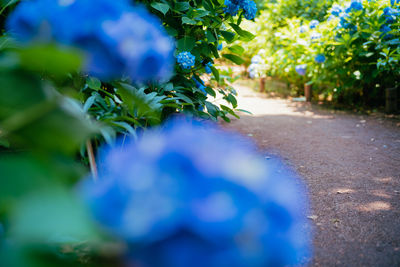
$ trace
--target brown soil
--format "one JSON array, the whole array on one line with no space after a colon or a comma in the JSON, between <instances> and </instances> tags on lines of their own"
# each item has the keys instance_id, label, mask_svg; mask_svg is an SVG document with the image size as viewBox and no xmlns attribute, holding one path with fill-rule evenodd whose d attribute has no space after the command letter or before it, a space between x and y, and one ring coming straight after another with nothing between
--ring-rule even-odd
<instances>
[{"instance_id":1,"label":"brown soil","mask_svg":"<svg viewBox=\"0 0 400 267\"><path fill-rule=\"evenodd\" d=\"M313 212L308 217L314 225L314 256L311 266L400 266L400 121L380 115L368 116L322 109L310 104L280 99L269 99L245 87L238 86L238 107L252 112L253 116L243 114L241 120L235 120L225 126L252 137L266 154L276 154L280 156L302 176L308 185Z\"/></svg>"}]
</instances>

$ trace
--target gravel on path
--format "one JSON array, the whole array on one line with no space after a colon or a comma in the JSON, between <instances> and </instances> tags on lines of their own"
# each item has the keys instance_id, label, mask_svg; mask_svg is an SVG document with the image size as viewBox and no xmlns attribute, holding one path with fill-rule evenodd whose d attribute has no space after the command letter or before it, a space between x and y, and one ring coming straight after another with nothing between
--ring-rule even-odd
<instances>
[{"instance_id":1,"label":"gravel on path","mask_svg":"<svg viewBox=\"0 0 400 267\"><path fill-rule=\"evenodd\" d=\"M322 109L317 106L302 102L294 102L282 99L270 99L245 87L237 86L239 108L251 111L253 115L242 114L240 119L223 126L237 130L244 134L253 138L265 153L279 155L304 178L310 193L312 212L308 217L314 226L314 256L311 266L400 266L400 122L382 115L374 116L361 115Z\"/></svg>"}]
</instances>

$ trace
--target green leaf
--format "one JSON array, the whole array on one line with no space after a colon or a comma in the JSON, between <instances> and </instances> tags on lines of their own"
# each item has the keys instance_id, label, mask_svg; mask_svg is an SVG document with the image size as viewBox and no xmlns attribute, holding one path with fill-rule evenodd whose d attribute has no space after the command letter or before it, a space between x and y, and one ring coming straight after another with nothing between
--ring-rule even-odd
<instances>
[{"instance_id":1,"label":"green leaf","mask_svg":"<svg viewBox=\"0 0 400 267\"><path fill-rule=\"evenodd\" d=\"M177 2L175 5L175 10L178 11L184 11L190 8L190 4L187 2Z\"/></svg>"},{"instance_id":2,"label":"green leaf","mask_svg":"<svg viewBox=\"0 0 400 267\"><path fill-rule=\"evenodd\" d=\"M236 111L237 111L249 114L249 115L253 115L251 112L243 109L236 109Z\"/></svg>"},{"instance_id":3,"label":"green leaf","mask_svg":"<svg viewBox=\"0 0 400 267\"><path fill-rule=\"evenodd\" d=\"M69 49L60 49L53 45L47 45L45 46L32 46L19 50L18 53L20 59L21 65L25 68L29 70L41 72L51 75L59 76L64 77L67 73L77 71L81 67L82 59L81 54L77 50Z\"/></svg>"},{"instance_id":4,"label":"green leaf","mask_svg":"<svg viewBox=\"0 0 400 267\"><path fill-rule=\"evenodd\" d=\"M219 113L219 111L218 107L213 104L210 102L206 101L205 103L207 110L213 117L217 118Z\"/></svg>"},{"instance_id":5,"label":"green leaf","mask_svg":"<svg viewBox=\"0 0 400 267\"><path fill-rule=\"evenodd\" d=\"M20 199L14 209L10 217L10 236L15 240L29 242L46 243L50 242L57 243L73 242L96 239L95 225L92 222L90 217L82 204L75 195L62 188L51 186L47 186L43 190L39 190L33 194L29 194Z\"/></svg>"},{"instance_id":6,"label":"green leaf","mask_svg":"<svg viewBox=\"0 0 400 267\"><path fill-rule=\"evenodd\" d=\"M219 71L214 67L212 66L210 67L216 81L219 83L220 79Z\"/></svg>"},{"instance_id":7,"label":"green leaf","mask_svg":"<svg viewBox=\"0 0 400 267\"><path fill-rule=\"evenodd\" d=\"M178 50L183 51L189 51L189 52L194 48L196 40L194 37L189 36L185 36L177 41L177 46Z\"/></svg>"},{"instance_id":8,"label":"green leaf","mask_svg":"<svg viewBox=\"0 0 400 267\"><path fill-rule=\"evenodd\" d=\"M223 54L223 57L229 60L238 65L240 65L244 63L244 60L240 57L236 55L232 54Z\"/></svg>"},{"instance_id":9,"label":"green leaf","mask_svg":"<svg viewBox=\"0 0 400 267\"><path fill-rule=\"evenodd\" d=\"M161 3L155 2L151 4L151 8L152 7L157 10L164 14L164 15L168 12L169 8L170 8L168 4Z\"/></svg>"},{"instance_id":10,"label":"green leaf","mask_svg":"<svg viewBox=\"0 0 400 267\"><path fill-rule=\"evenodd\" d=\"M235 37L235 33L227 31L220 31L221 34L228 43L232 43L233 42Z\"/></svg>"},{"instance_id":11,"label":"green leaf","mask_svg":"<svg viewBox=\"0 0 400 267\"><path fill-rule=\"evenodd\" d=\"M237 101L234 95L230 94L225 97L224 98L230 103L231 103L234 108L238 107L237 106Z\"/></svg>"},{"instance_id":12,"label":"green leaf","mask_svg":"<svg viewBox=\"0 0 400 267\"><path fill-rule=\"evenodd\" d=\"M253 34L240 28L240 27L233 23L228 24L234 29L236 33L237 33L242 37L246 40L244 41L250 41L254 39L256 37Z\"/></svg>"},{"instance_id":13,"label":"green leaf","mask_svg":"<svg viewBox=\"0 0 400 267\"><path fill-rule=\"evenodd\" d=\"M167 26L166 25L165 29L167 33L171 36L176 37L178 35L178 31L175 29L171 27Z\"/></svg>"},{"instance_id":14,"label":"green leaf","mask_svg":"<svg viewBox=\"0 0 400 267\"><path fill-rule=\"evenodd\" d=\"M0 146L8 148L10 147L10 145L7 139L0 137Z\"/></svg>"},{"instance_id":15,"label":"green leaf","mask_svg":"<svg viewBox=\"0 0 400 267\"><path fill-rule=\"evenodd\" d=\"M195 17L197 18L201 18L210 14L210 12L206 10L202 9L197 9L195 12Z\"/></svg>"},{"instance_id":16,"label":"green leaf","mask_svg":"<svg viewBox=\"0 0 400 267\"><path fill-rule=\"evenodd\" d=\"M216 97L216 93L215 92L212 88L207 86L206 88L205 86L205 90L207 93L215 98Z\"/></svg>"},{"instance_id":17,"label":"green leaf","mask_svg":"<svg viewBox=\"0 0 400 267\"><path fill-rule=\"evenodd\" d=\"M234 45L230 47L227 48L232 52L236 54L241 55L242 55L244 51L244 48L242 46L238 45Z\"/></svg>"},{"instance_id":18,"label":"green leaf","mask_svg":"<svg viewBox=\"0 0 400 267\"><path fill-rule=\"evenodd\" d=\"M88 77L86 81L87 84L89 88L93 89L94 90L100 90L101 88L101 81L98 79L94 77Z\"/></svg>"},{"instance_id":19,"label":"green leaf","mask_svg":"<svg viewBox=\"0 0 400 267\"><path fill-rule=\"evenodd\" d=\"M151 122L156 123L160 122L160 117L162 109L162 105L160 102L166 97L162 96L157 96L156 92L148 93L144 92L145 88L138 89L128 84L120 83L118 87L118 92L120 95L124 106L131 112L132 116L136 116L140 118L145 117L151 119Z\"/></svg>"},{"instance_id":20,"label":"green leaf","mask_svg":"<svg viewBox=\"0 0 400 267\"><path fill-rule=\"evenodd\" d=\"M197 22L187 17L182 17L182 23L185 24L196 25L197 23Z\"/></svg>"},{"instance_id":21,"label":"green leaf","mask_svg":"<svg viewBox=\"0 0 400 267\"><path fill-rule=\"evenodd\" d=\"M208 41L208 42L212 43L216 41L215 37L211 30L207 30L206 33L206 37Z\"/></svg>"}]
</instances>

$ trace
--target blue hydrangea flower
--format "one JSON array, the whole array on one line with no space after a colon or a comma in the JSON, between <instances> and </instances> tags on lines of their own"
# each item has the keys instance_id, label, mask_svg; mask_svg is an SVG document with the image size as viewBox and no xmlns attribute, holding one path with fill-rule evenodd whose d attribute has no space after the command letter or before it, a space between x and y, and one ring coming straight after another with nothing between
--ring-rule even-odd
<instances>
[{"instance_id":1,"label":"blue hydrangea flower","mask_svg":"<svg viewBox=\"0 0 400 267\"><path fill-rule=\"evenodd\" d=\"M295 70L299 75L304 76L306 73L307 66L306 64L303 64L295 66Z\"/></svg>"},{"instance_id":2,"label":"blue hydrangea flower","mask_svg":"<svg viewBox=\"0 0 400 267\"><path fill-rule=\"evenodd\" d=\"M387 18L386 19L386 22L390 24L395 22L396 18L400 13L400 10L394 8L388 7L387 7L383 9L383 17Z\"/></svg>"},{"instance_id":3,"label":"blue hydrangea flower","mask_svg":"<svg viewBox=\"0 0 400 267\"><path fill-rule=\"evenodd\" d=\"M98 181L94 182L90 179L84 180L80 192L95 218L111 233L127 241L130 246L130 252L127 260L140 266L172 266L176 267L199 266L280 266L304 264L303 259L310 257L310 228L306 218L307 200L303 188L293 173L284 166L278 158L272 158L267 161L256 152L256 148L245 139L235 134L223 131L213 124L180 118L171 121L162 128L148 131L136 142L130 141L118 146L104 150L100 156Z\"/></svg>"},{"instance_id":4,"label":"blue hydrangea flower","mask_svg":"<svg viewBox=\"0 0 400 267\"><path fill-rule=\"evenodd\" d=\"M362 1L358 0L352 0L349 6L346 8L345 12L348 13L353 12L351 11L356 10L358 11L363 10L363 8Z\"/></svg>"},{"instance_id":5,"label":"blue hydrangea flower","mask_svg":"<svg viewBox=\"0 0 400 267\"><path fill-rule=\"evenodd\" d=\"M94 6L91 0L67 1L37 0L21 2L7 20L7 30L18 40L24 42L40 42L44 43L53 42L76 47L82 50L85 56L84 72L98 77L105 80L128 76L134 81L138 82L150 80L167 80L172 72L174 43L164 31L159 20L144 9L139 7L132 8L127 1L98 0Z\"/></svg>"},{"instance_id":6,"label":"blue hydrangea flower","mask_svg":"<svg viewBox=\"0 0 400 267\"><path fill-rule=\"evenodd\" d=\"M384 39L390 39L394 37L394 35L392 34L388 34L388 32L392 31L391 27L387 25L382 25L380 29L380 30L382 33L381 37L382 36L384 36Z\"/></svg>"},{"instance_id":7,"label":"blue hydrangea flower","mask_svg":"<svg viewBox=\"0 0 400 267\"><path fill-rule=\"evenodd\" d=\"M317 20L312 20L309 24L309 28L312 29L316 28L319 24L319 21Z\"/></svg>"},{"instance_id":8,"label":"blue hydrangea flower","mask_svg":"<svg viewBox=\"0 0 400 267\"><path fill-rule=\"evenodd\" d=\"M255 2L251 0L244 0L242 3L241 7L243 8L244 12L244 17L249 20L253 20L255 18L257 11L257 6Z\"/></svg>"},{"instance_id":9,"label":"blue hydrangea flower","mask_svg":"<svg viewBox=\"0 0 400 267\"><path fill-rule=\"evenodd\" d=\"M331 9L331 15L336 16L334 17L339 17L342 12L343 12L343 8L339 5L338 4L334 4Z\"/></svg>"},{"instance_id":10,"label":"blue hydrangea flower","mask_svg":"<svg viewBox=\"0 0 400 267\"><path fill-rule=\"evenodd\" d=\"M308 28L307 26L303 25L299 27L299 31L300 33L304 33L307 32Z\"/></svg>"},{"instance_id":11,"label":"blue hydrangea flower","mask_svg":"<svg viewBox=\"0 0 400 267\"><path fill-rule=\"evenodd\" d=\"M223 45L224 44L220 43L217 48L220 52L223 48Z\"/></svg>"},{"instance_id":12,"label":"blue hydrangea flower","mask_svg":"<svg viewBox=\"0 0 400 267\"><path fill-rule=\"evenodd\" d=\"M320 63L324 63L326 59L325 55L323 54L320 54L316 55L314 59L315 59L315 62Z\"/></svg>"},{"instance_id":13,"label":"blue hydrangea flower","mask_svg":"<svg viewBox=\"0 0 400 267\"><path fill-rule=\"evenodd\" d=\"M251 63L255 64L259 64L262 60L261 56L260 55L256 55L251 58Z\"/></svg>"},{"instance_id":14,"label":"blue hydrangea flower","mask_svg":"<svg viewBox=\"0 0 400 267\"><path fill-rule=\"evenodd\" d=\"M224 8L224 12L229 14L232 16L236 16L240 8L242 8L244 12L244 15L246 19L250 20L254 19L257 12L257 7L254 1L250 0L225 0L223 5L227 6Z\"/></svg>"},{"instance_id":15,"label":"blue hydrangea flower","mask_svg":"<svg viewBox=\"0 0 400 267\"><path fill-rule=\"evenodd\" d=\"M233 0L225 0L224 4L226 7L224 8L224 12L230 14L232 16L236 16L240 8L238 3L237 3Z\"/></svg>"},{"instance_id":16,"label":"blue hydrangea flower","mask_svg":"<svg viewBox=\"0 0 400 267\"><path fill-rule=\"evenodd\" d=\"M208 62L205 66L205 71L207 74L211 74L212 72L211 67L213 66L212 62Z\"/></svg>"},{"instance_id":17,"label":"blue hydrangea flower","mask_svg":"<svg viewBox=\"0 0 400 267\"><path fill-rule=\"evenodd\" d=\"M181 66L184 69L191 69L195 64L195 56L193 55L189 52L185 51L186 52L182 52L177 55L177 61Z\"/></svg>"}]
</instances>

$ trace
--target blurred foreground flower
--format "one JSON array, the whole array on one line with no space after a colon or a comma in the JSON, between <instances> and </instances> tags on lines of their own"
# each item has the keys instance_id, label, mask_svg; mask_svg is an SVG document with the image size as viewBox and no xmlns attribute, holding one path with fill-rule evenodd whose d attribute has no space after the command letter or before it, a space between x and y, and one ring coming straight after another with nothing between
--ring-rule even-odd
<instances>
[{"instance_id":1,"label":"blurred foreground flower","mask_svg":"<svg viewBox=\"0 0 400 267\"><path fill-rule=\"evenodd\" d=\"M172 39L168 36L162 27L160 21L141 7L132 7L127 0L97 0L95 6L91 0L60 1L48 0L33 0L21 2L7 20L7 28L11 35L17 40L24 43L33 43L44 44L52 42L79 48L85 54L85 61L84 72L106 80L129 76L133 81L166 80L171 76L174 62L173 53L174 47Z\"/></svg>"},{"instance_id":2,"label":"blurred foreground flower","mask_svg":"<svg viewBox=\"0 0 400 267\"><path fill-rule=\"evenodd\" d=\"M136 143L132 142L104 150L100 158L99 180L95 182L88 178L82 185L81 191L95 218L111 233L129 242L130 251L127 257L128 265L139 266L280 266L303 263L310 258L310 229L306 220L307 202L305 190L293 173L285 169L279 160L271 159L267 161L256 153L256 148L245 139L235 134L223 131L211 124L180 118L168 122L163 128L146 132Z\"/></svg>"}]
</instances>

